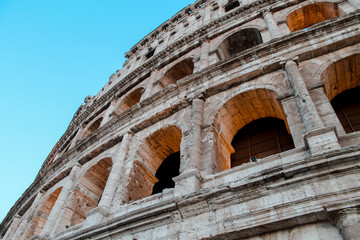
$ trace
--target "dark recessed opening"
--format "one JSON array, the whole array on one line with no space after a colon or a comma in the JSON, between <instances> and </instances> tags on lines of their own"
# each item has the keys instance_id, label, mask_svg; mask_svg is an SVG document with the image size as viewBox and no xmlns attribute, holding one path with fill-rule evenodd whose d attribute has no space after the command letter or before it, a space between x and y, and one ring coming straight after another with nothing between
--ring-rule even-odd
<instances>
[{"instance_id":1,"label":"dark recessed opening","mask_svg":"<svg viewBox=\"0 0 360 240\"><path fill-rule=\"evenodd\" d=\"M283 120L278 119L274 118L261 118L250 123L238 131L233 139L232 144L236 152L231 155L231 167L234 167L250 161L250 157L262 158L294 148L294 144L291 135L287 131L286 126Z\"/></svg>"},{"instance_id":2,"label":"dark recessed opening","mask_svg":"<svg viewBox=\"0 0 360 240\"><path fill-rule=\"evenodd\" d=\"M155 49L149 49L148 53L145 55L147 59L151 58L154 54L155 53Z\"/></svg>"},{"instance_id":3,"label":"dark recessed opening","mask_svg":"<svg viewBox=\"0 0 360 240\"><path fill-rule=\"evenodd\" d=\"M240 6L240 5L239 1L233 1L235 2L228 3L228 4L224 6L225 12L227 12L236 8Z\"/></svg>"},{"instance_id":4,"label":"dark recessed opening","mask_svg":"<svg viewBox=\"0 0 360 240\"><path fill-rule=\"evenodd\" d=\"M175 184L175 182L171 179L179 175L180 159L180 152L176 152L168 156L162 163L158 169L155 175L155 176L159 181L154 185L152 194L155 194L160 193L166 188L174 188Z\"/></svg>"},{"instance_id":5,"label":"dark recessed opening","mask_svg":"<svg viewBox=\"0 0 360 240\"><path fill-rule=\"evenodd\" d=\"M353 132L360 131L360 96L359 98L360 92L360 86L352 89L347 90L337 95L331 102L332 105L346 133L349 133Z\"/></svg>"}]
</instances>

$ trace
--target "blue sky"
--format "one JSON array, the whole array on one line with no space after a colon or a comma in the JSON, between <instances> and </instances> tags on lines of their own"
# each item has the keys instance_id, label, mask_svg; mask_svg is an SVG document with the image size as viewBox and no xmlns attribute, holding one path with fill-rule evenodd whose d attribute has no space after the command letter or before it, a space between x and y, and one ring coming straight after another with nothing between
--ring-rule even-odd
<instances>
[{"instance_id":1,"label":"blue sky","mask_svg":"<svg viewBox=\"0 0 360 240\"><path fill-rule=\"evenodd\" d=\"M106 83L110 75L120 68L125 60L124 53L149 33L184 7L194 2L194 0L180 0L172 1L158 0L152 1L106 0L0 0L0 129L0 222L4 218L12 206L32 182L46 157L65 131L75 112L87 95L96 95Z\"/></svg>"}]
</instances>

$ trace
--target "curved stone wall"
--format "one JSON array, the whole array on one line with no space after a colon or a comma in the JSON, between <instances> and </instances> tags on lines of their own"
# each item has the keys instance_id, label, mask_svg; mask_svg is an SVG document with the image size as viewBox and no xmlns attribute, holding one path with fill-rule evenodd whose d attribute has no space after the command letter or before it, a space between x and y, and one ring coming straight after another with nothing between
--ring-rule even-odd
<instances>
[{"instance_id":1,"label":"curved stone wall","mask_svg":"<svg viewBox=\"0 0 360 240\"><path fill-rule=\"evenodd\" d=\"M44 162L35 180L17 202L1 224L2 239L295 239L356 239L360 237L356 230L359 226L359 183L360 131L346 132L342 123L347 119L334 110L330 101L341 93L360 86L360 9L354 1L336 0L321 1L251 0L236 1L222 0L201 0L187 6L144 38L125 54L127 60L122 69L113 74L102 90L94 97L89 96L79 108L65 133ZM235 167L231 165L231 156L234 152L233 139L240 130L257 120L274 118L285 123L284 131L292 137L293 146L285 149L271 150L269 154L257 155L252 153L266 152L270 144L265 133L261 135L253 129L247 133L247 145L249 160ZM160 181L173 181L175 185L153 195L153 186ZM168 169L178 168L168 176L162 169L161 177L156 173L166 158ZM360 110L355 108L348 113L355 125L360 121ZM282 141L281 136L276 136L277 141Z\"/></svg>"}]
</instances>

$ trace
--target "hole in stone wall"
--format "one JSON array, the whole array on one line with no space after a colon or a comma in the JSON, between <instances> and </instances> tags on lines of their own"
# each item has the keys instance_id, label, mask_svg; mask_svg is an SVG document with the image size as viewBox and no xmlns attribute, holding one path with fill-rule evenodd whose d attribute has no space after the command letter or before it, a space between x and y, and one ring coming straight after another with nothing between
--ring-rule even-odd
<instances>
[{"instance_id":1,"label":"hole in stone wall","mask_svg":"<svg viewBox=\"0 0 360 240\"><path fill-rule=\"evenodd\" d=\"M245 50L253 47L262 43L263 41L260 33L257 29L253 28L247 28L233 34L227 38L219 45L218 52L220 59L223 59L233 55L241 52Z\"/></svg>"},{"instance_id":2,"label":"hole in stone wall","mask_svg":"<svg viewBox=\"0 0 360 240\"><path fill-rule=\"evenodd\" d=\"M252 122L248 124L237 132L233 139L231 144L234 148L235 152L231 156L231 167L233 167L249 162L251 157L262 158L278 153L289 150L294 148L294 144L291 135L287 131L286 126L283 120L278 119L274 118L262 118Z\"/></svg>"},{"instance_id":3,"label":"hole in stone wall","mask_svg":"<svg viewBox=\"0 0 360 240\"><path fill-rule=\"evenodd\" d=\"M336 96L331 102L335 112L337 115L346 133L357 132L355 131L360 131L360 87L355 87L357 88L350 89L343 92Z\"/></svg>"},{"instance_id":4,"label":"hole in stone wall","mask_svg":"<svg viewBox=\"0 0 360 240\"><path fill-rule=\"evenodd\" d=\"M50 195L45 201L42 205L40 209L33 217L30 228L27 233L25 239L29 239L33 236L41 233L41 232L43 228L58 197L62 189L62 187L50 194Z\"/></svg>"},{"instance_id":5,"label":"hole in stone wall","mask_svg":"<svg viewBox=\"0 0 360 240\"><path fill-rule=\"evenodd\" d=\"M151 49L151 47L148 52L147 52L145 56L146 56L147 59L151 58L154 54L155 53L155 49Z\"/></svg>"},{"instance_id":6,"label":"hole in stone wall","mask_svg":"<svg viewBox=\"0 0 360 240\"><path fill-rule=\"evenodd\" d=\"M292 12L287 16L287 24L291 32L307 28L317 23L336 17L340 16L338 7L335 3L325 2L320 2L318 3L311 4Z\"/></svg>"},{"instance_id":7,"label":"hole in stone wall","mask_svg":"<svg viewBox=\"0 0 360 240\"><path fill-rule=\"evenodd\" d=\"M174 188L175 184L175 182L171 179L179 175L180 159L180 152L176 152L168 156L162 163L158 169L155 175L155 176L159 181L154 185L152 193L153 194L161 193L165 188Z\"/></svg>"},{"instance_id":8,"label":"hole in stone wall","mask_svg":"<svg viewBox=\"0 0 360 240\"><path fill-rule=\"evenodd\" d=\"M187 76L192 74L194 69L194 64L192 60L190 59L186 59L176 64L166 72L162 78L161 77L160 83L161 87L165 87L171 84L175 84L176 82L177 81Z\"/></svg>"},{"instance_id":9,"label":"hole in stone wall","mask_svg":"<svg viewBox=\"0 0 360 240\"><path fill-rule=\"evenodd\" d=\"M225 12L227 12L236 8L240 6L240 5L239 1L235 1L231 2L225 5L224 8Z\"/></svg>"}]
</instances>

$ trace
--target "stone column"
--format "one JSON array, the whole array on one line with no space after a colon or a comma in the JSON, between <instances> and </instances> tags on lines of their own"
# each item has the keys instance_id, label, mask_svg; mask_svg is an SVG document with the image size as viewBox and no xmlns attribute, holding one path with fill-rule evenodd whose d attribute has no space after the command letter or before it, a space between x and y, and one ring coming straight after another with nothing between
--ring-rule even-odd
<instances>
[{"instance_id":1,"label":"stone column","mask_svg":"<svg viewBox=\"0 0 360 240\"><path fill-rule=\"evenodd\" d=\"M350 5L356 9L360 9L360 1L358 0L347 0Z\"/></svg>"},{"instance_id":2,"label":"stone column","mask_svg":"<svg viewBox=\"0 0 360 240\"><path fill-rule=\"evenodd\" d=\"M75 165L72 169L68 177L67 178L65 183L49 215L40 235L41 237L45 239L50 235L52 231L56 229L56 223L60 216L61 211L67 200L74 186L75 181L77 177L77 174L80 168L80 165Z\"/></svg>"},{"instance_id":3,"label":"stone column","mask_svg":"<svg viewBox=\"0 0 360 240\"><path fill-rule=\"evenodd\" d=\"M14 235L11 237L9 234L9 238L7 234L4 239L21 239L22 236L26 236L25 235L27 232L29 226L31 226L31 222L36 211L37 210L42 198L45 192L41 191L36 195L35 199L31 205L31 206L25 213L22 218L22 220L20 224L17 228Z\"/></svg>"},{"instance_id":4,"label":"stone column","mask_svg":"<svg viewBox=\"0 0 360 240\"><path fill-rule=\"evenodd\" d=\"M210 44L208 40L206 39L205 38L202 42L201 48L200 61L200 66L199 70L201 70L209 66L209 58Z\"/></svg>"},{"instance_id":5,"label":"stone column","mask_svg":"<svg viewBox=\"0 0 360 240\"><path fill-rule=\"evenodd\" d=\"M316 154L332 149L339 149L340 147L337 138L334 126L325 128L313 101L306 86L305 82L301 74L295 61L291 60L286 60L288 61L283 62L285 71L286 71L290 84L294 92L294 95L298 110L299 110L306 133L304 138L305 140L305 144L309 147L312 154Z\"/></svg>"},{"instance_id":6,"label":"stone column","mask_svg":"<svg viewBox=\"0 0 360 240\"><path fill-rule=\"evenodd\" d=\"M336 224L340 232L344 239L345 240L359 240L360 238L360 210L357 208L349 208L347 209L341 210L338 214Z\"/></svg>"},{"instance_id":7,"label":"stone column","mask_svg":"<svg viewBox=\"0 0 360 240\"><path fill-rule=\"evenodd\" d=\"M308 90L296 63L292 60L287 60L285 63L285 70L288 76L288 79L293 90L297 106L303 121L306 132L308 132L325 127L322 122L314 104L311 98Z\"/></svg>"},{"instance_id":8,"label":"stone column","mask_svg":"<svg viewBox=\"0 0 360 240\"><path fill-rule=\"evenodd\" d=\"M124 135L121 143L119 148L114 155L112 168L107 181L100 201L98 207L91 211L87 212L86 226L91 226L97 224L101 222L104 216L108 214L116 191L118 187L121 183L122 172L124 163L129 149L129 144L133 135L132 131L127 131Z\"/></svg>"},{"instance_id":9,"label":"stone column","mask_svg":"<svg viewBox=\"0 0 360 240\"><path fill-rule=\"evenodd\" d=\"M272 39L280 37L281 35L280 31L277 24L274 19L272 14L271 11L267 10L263 12L262 11L262 15L268 28Z\"/></svg>"},{"instance_id":10,"label":"stone column","mask_svg":"<svg viewBox=\"0 0 360 240\"><path fill-rule=\"evenodd\" d=\"M100 127L104 125L108 122L115 110L115 107L117 102L118 101L114 100L110 103L110 105L106 111L105 113L102 121Z\"/></svg>"},{"instance_id":11,"label":"stone column","mask_svg":"<svg viewBox=\"0 0 360 240\"><path fill-rule=\"evenodd\" d=\"M201 183L202 179L200 173L202 161L202 138L201 129L203 118L204 99L196 98L192 100L191 117L191 124L188 142L187 147L188 145L189 152L186 156L185 160L182 164L180 171L180 175L174 178L176 191L175 190L176 194L180 195L188 193L193 192L201 188Z\"/></svg>"}]
</instances>

